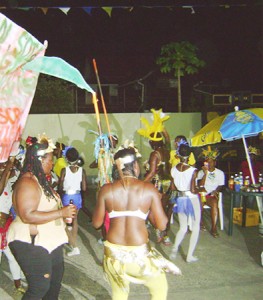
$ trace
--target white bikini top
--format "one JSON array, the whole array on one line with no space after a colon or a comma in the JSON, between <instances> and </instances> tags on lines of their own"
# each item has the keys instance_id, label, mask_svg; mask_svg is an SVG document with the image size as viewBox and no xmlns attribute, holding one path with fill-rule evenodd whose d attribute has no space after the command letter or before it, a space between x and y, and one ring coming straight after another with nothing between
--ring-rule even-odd
<instances>
[{"instance_id":1,"label":"white bikini top","mask_svg":"<svg viewBox=\"0 0 263 300\"><path fill-rule=\"evenodd\" d=\"M122 217L130 216L135 217L142 218L140 219L146 220L148 216L149 212L149 210L147 213L143 213L140 209L138 209L134 211L127 210L129 211L117 211L111 210L113 211L109 212L109 218Z\"/></svg>"}]
</instances>

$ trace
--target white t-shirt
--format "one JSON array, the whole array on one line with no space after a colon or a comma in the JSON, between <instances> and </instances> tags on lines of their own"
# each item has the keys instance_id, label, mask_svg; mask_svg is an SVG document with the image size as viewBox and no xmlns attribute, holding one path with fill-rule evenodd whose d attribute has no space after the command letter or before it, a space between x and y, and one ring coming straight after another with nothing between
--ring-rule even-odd
<instances>
[{"instance_id":1,"label":"white t-shirt","mask_svg":"<svg viewBox=\"0 0 263 300\"><path fill-rule=\"evenodd\" d=\"M73 173L70 169L69 165L67 168L66 166L66 171L63 186L63 190L66 191L72 190L77 191L81 191L82 173L82 167L79 167L77 171L78 172Z\"/></svg>"},{"instance_id":2,"label":"white t-shirt","mask_svg":"<svg viewBox=\"0 0 263 300\"><path fill-rule=\"evenodd\" d=\"M215 169L213 172L208 172L204 186L204 187L207 192L206 194L209 194L215 190L218 186L222 186L225 185L225 177L224 172L216 168ZM201 180L204 175L204 171L202 170L198 171L197 180Z\"/></svg>"}]
</instances>

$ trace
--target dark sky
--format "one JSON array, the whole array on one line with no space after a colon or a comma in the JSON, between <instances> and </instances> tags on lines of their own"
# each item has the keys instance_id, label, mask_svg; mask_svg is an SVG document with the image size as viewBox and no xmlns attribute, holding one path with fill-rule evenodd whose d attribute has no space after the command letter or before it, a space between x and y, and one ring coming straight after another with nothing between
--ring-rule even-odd
<instances>
[{"instance_id":1,"label":"dark sky","mask_svg":"<svg viewBox=\"0 0 263 300\"><path fill-rule=\"evenodd\" d=\"M1 10L2 13L27 30L42 42L47 39L50 44L45 55L62 57L88 76L92 76L92 70L85 69L85 65L90 67L92 58L96 58L101 78L110 82L122 83L141 77L156 67L155 60L159 53L162 45L169 42L187 40L197 45L199 49L199 56L206 61L207 65L198 75L194 75L189 79L193 83L201 81L207 84L214 84L228 86L233 90L249 90L253 92L263 92L263 5L248 7L198 7L194 8L195 13L191 15L191 10L179 7L170 10L166 8L135 8L131 11L117 8L113 8L111 18L100 8L93 9L90 15L80 8L72 8L67 15L57 9L49 9L46 15L39 9L34 9L27 11L15 10Z\"/></svg>"}]
</instances>

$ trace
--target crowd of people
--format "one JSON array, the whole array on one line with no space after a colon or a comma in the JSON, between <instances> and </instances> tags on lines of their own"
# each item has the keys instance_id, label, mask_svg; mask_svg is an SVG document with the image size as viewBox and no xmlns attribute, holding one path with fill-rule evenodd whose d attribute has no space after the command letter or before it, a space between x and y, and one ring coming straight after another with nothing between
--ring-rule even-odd
<instances>
[{"instance_id":1,"label":"crowd of people","mask_svg":"<svg viewBox=\"0 0 263 300\"><path fill-rule=\"evenodd\" d=\"M103 269L112 289L112 299L128 299L130 283L144 284L149 290L152 299L167 299L168 287L165 272L180 275L182 271L171 262L176 259L186 233L190 232L189 244L185 261L189 263L197 262L198 258L194 254L198 242L200 230L208 230L203 217L203 205L211 206L211 236L217 239L218 200L225 184L225 173L216 167L218 151L209 147L202 152L203 165L197 169L194 154L184 135L175 136L173 151L168 132L162 126L162 130L151 132L148 137L150 146L152 151L146 163L141 163L139 150L131 143L122 144L117 150L118 136L114 135L112 140L108 137L110 153L109 179L102 183L99 176L96 206L91 217L93 226L97 229L103 229L101 241L104 247ZM59 143L54 144L45 134L37 138L27 137L25 149L21 146L18 154L9 158L7 162L0 164L0 238L1 252L7 256L16 291L23 293L22 299L58 299L64 270L63 250L65 245L69 246L68 256L76 256L81 253L77 244L78 226L78 212L82 208L84 195L87 188L87 176L84 166L84 161L76 148ZM150 244L153 242L171 246L169 261ZM174 242L169 233L172 214L177 214L179 224ZM150 242L150 226L157 239ZM99 168L98 158L89 167ZM72 219L70 226L66 226L67 219ZM28 286L22 286L21 276ZM143 165L146 172L140 172Z\"/></svg>"}]
</instances>

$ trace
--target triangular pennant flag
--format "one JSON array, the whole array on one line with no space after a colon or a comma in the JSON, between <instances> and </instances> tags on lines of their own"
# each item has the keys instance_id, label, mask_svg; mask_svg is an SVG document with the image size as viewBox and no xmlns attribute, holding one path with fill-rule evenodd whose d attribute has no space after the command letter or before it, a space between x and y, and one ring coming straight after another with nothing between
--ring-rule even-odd
<instances>
[{"instance_id":1,"label":"triangular pennant flag","mask_svg":"<svg viewBox=\"0 0 263 300\"><path fill-rule=\"evenodd\" d=\"M67 14L70 9L70 7L59 7L59 8L63 13L67 15Z\"/></svg>"},{"instance_id":2,"label":"triangular pennant flag","mask_svg":"<svg viewBox=\"0 0 263 300\"><path fill-rule=\"evenodd\" d=\"M92 7L83 7L83 10L89 14L91 14Z\"/></svg>"},{"instance_id":3,"label":"triangular pennant flag","mask_svg":"<svg viewBox=\"0 0 263 300\"><path fill-rule=\"evenodd\" d=\"M111 18L112 8L112 7L102 7L102 8Z\"/></svg>"},{"instance_id":4,"label":"triangular pennant flag","mask_svg":"<svg viewBox=\"0 0 263 300\"><path fill-rule=\"evenodd\" d=\"M47 13L49 8L47 7L42 7L40 8L46 16Z\"/></svg>"}]
</instances>

